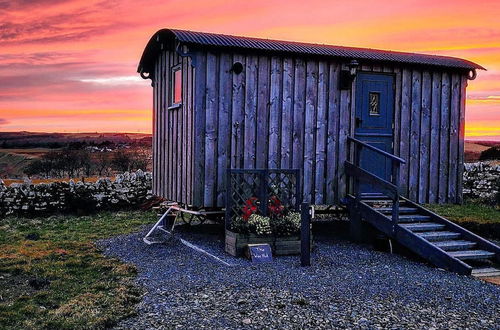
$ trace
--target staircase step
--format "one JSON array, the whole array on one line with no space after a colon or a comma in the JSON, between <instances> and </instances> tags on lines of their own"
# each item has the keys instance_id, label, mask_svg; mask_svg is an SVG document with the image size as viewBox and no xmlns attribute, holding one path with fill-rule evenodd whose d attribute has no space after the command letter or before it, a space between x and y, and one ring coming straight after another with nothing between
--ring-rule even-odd
<instances>
[{"instance_id":1,"label":"staircase step","mask_svg":"<svg viewBox=\"0 0 500 330\"><path fill-rule=\"evenodd\" d=\"M388 199L362 199L362 201L376 208L378 208L374 205L392 205L392 200Z\"/></svg>"},{"instance_id":2,"label":"staircase step","mask_svg":"<svg viewBox=\"0 0 500 330\"><path fill-rule=\"evenodd\" d=\"M477 244L475 243L470 241L462 240L452 240L448 241L440 241L433 244L435 245L443 250L448 251L452 251L465 250L473 248Z\"/></svg>"},{"instance_id":3,"label":"staircase step","mask_svg":"<svg viewBox=\"0 0 500 330\"><path fill-rule=\"evenodd\" d=\"M373 194L365 193L367 194L362 194L360 195L361 199L366 200L391 200L389 197L383 194Z\"/></svg>"},{"instance_id":4,"label":"staircase step","mask_svg":"<svg viewBox=\"0 0 500 330\"><path fill-rule=\"evenodd\" d=\"M453 257L463 260L484 259L490 258L494 256L496 254L491 252L482 250L467 250L463 251L457 251L449 252L447 253Z\"/></svg>"},{"instance_id":5,"label":"staircase step","mask_svg":"<svg viewBox=\"0 0 500 330\"><path fill-rule=\"evenodd\" d=\"M445 228L445 225L440 224L431 222L428 222L424 223L412 223L400 224L400 226L406 229L416 232L426 232L440 230Z\"/></svg>"},{"instance_id":6,"label":"staircase step","mask_svg":"<svg viewBox=\"0 0 500 330\"><path fill-rule=\"evenodd\" d=\"M400 207L399 209L399 213L402 214L408 214L415 213L419 210L417 208L405 207ZM381 207L375 209L380 212L385 214L389 214L392 213L392 207Z\"/></svg>"},{"instance_id":7,"label":"staircase step","mask_svg":"<svg viewBox=\"0 0 500 330\"><path fill-rule=\"evenodd\" d=\"M460 234L455 232L445 231L437 231L435 232L429 232L415 233L419 236L429 241L443 241L453 239L460 237Z\"/></svg>"},{"instance_id":8,"label":"staircase step","mask_svg":"<svg viewBox=\"0 0 500 330\"><path fill-rule=\"evenodd\" d=\"M399 218L399 222L403 223L414 222L425 222L431 220L431 218L430 216L414 214L409 214L411 215L400 215Z\"/></svg>"},{"instance_id":9,"label":"staircase step","mask_svg":"<svg viewBox=\"0 0 500 330\"><path fill-rule=\"evenodd\" d=\"M472 272L472 276L479 277L491 277L500 276L500 269L495 268L491 267L486 267L488 268L481 268L473 269Z\"/></svg>"}]
</instances>

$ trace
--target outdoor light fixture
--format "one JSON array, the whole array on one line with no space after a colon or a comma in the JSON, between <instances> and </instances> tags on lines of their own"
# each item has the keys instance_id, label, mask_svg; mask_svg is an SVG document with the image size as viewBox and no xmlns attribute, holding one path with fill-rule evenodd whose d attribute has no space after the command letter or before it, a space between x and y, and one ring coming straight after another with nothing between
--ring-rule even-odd
<instances>
[{"instance_id":1,"label":"outdoor light fixture","mask_svg":"<svg viewBox=\"0 0 500 330\"><path fill-rule=\"evenodd\" d=\"M359 66L359 62L358 61L353 59L349 62L348 66L349 70L341 70L340 75L340 81L339 85L341 90L347 90L351 88L352 80L353 82L355 75L356 77L357 70Z\"/></svg>"},{"instance_id":2,"label":"outdoor light fixture","mask_svg":"<svg viewBox=\"0 0 500 330\"><path fill-rule=\"evenodd\" d=\"M356 60L351 60L351 61L348 66L349 68L350 74L353 78L356 75L357 69L359 66L359 62Z\"/></svg>"}]
</instances>

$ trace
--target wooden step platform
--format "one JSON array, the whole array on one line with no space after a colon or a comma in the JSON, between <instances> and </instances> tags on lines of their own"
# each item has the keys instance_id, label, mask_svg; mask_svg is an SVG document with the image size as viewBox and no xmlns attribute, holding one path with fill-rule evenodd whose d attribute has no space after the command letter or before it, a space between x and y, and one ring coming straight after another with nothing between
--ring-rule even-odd
<instances>
[{"instance_id":1,"label":"wooden step platform","mask_svg":"<svg viewBox=\"0 0 500 330\"><path fill-rule=\"evenodd\" d=\"M406 223L399 225L404 228L405 228L414 232L423 232L436 231L441 230L445 228L445 226L441 224L430 222L425 222L423 223Z\"/></svg>"},{"instance_id":2,"label":"wooden step platform","mask_svg":"<svg viewBox=\"0 0 500 330\"><path fill-rule=\"evenodd\" d=\"M464 240L451 240L449 241L439 241L434 243L434 245L442 249L442 250L449 251L466 250L471 249L476 246L476 243L470 241Z\"/></svg>"},{"instance_id":3,"label":"wooden step platform","mask_svg":"<svg viewBox=\"0 0 500 330\"><path fill-rule=\"evenodd\" d=\"M468 260L487 259L492 257L495 255L494 253L482 250L466 250L464 251L450 251L448 254L453 257L462 260Z\"/></svg>"},{"instance_id":4,"label":"wooden step platform","mask_svg":"<svg viewBox=\"0 0 500 330\"><path fill-rule=\"evenodd\" d=\"M417 233L418 236L432 242L433 241L441 241L453 239L461 237L460 236L460 234L455 232L445 231L438 231L436 232L431 232Z\"/></svg>"},{"instance_id":5,"label":"wooden step platform","mask_svg":"<svg viewBox=\"0 0 500 330\"><path fill-rule=\"evenodd\" d=\"M472 275L476 277L500 277L500 269L491 267L488 267L484 268L477 268L472 270Z\"/></svg>"}]
</instances>

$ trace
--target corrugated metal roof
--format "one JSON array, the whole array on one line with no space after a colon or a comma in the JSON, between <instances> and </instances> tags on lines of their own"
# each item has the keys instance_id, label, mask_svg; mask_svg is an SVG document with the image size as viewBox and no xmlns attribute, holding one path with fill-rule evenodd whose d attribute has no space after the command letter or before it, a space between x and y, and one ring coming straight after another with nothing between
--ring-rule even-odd
<instances>
[{"instance_id":1,"label":"corrugated metal roof","mask_svg":"<svg viewBox=\"0 0 500 330\"><path fill-rule=\"evenodd\" d=\"M426 65L447 67L467 70L480 69L484 69L481 65L466 60L452 57L422 54L388 51L373 49L348 47L318 44L284 41L244 37L171 29L164 29L157 32L150 41L143 54L138 70L140 72L151 66L146 62L153 57L154 50L149 48L154 47L151 43L155 40L165 40L165 38L174 38L184 44L209 47L242 49L266 51L276 53L286 53L322 56L352 59L374 61L405 63L419 65Z\"/></svg>"}]
</instances>

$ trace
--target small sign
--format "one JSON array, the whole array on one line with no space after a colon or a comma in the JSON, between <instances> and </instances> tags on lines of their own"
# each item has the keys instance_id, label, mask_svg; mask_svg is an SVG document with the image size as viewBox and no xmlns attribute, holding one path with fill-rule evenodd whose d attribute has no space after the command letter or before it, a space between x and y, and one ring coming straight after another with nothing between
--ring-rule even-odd
<instances>
[{"instance_id":1,"label":"small sign","mask_svg":"<svg viewBox=\"0 0 500 330\"><path fill-rule=\"evenodd\" d=\"M253 263L262 263L271 262L273 261L271 248L269 244L248 244L248 252Z\"/></svg>"}]
</instances>

